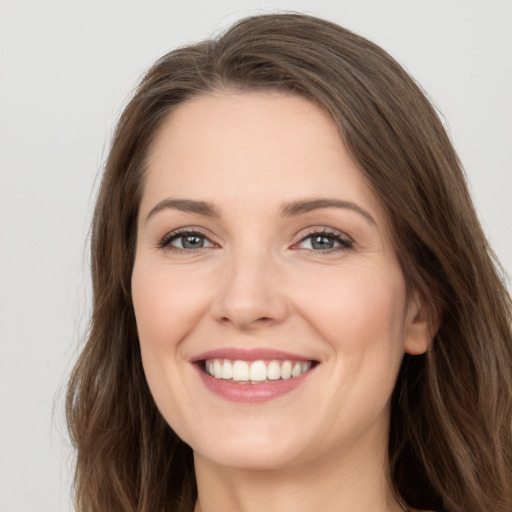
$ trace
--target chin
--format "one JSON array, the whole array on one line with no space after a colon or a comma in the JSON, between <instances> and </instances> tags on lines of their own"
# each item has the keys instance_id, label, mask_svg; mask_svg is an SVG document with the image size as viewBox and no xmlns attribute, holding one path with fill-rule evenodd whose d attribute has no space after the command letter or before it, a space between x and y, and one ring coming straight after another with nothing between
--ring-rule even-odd
<instances>
[{"instance_id":1,"label":"chin","mask_svg":"<svg viewBox=\"0 0 512 512\"><path fill-rule=\"evenodd\" d=\"M278 471L286 468L290 468L297 464L295 457L290 453L268 449L264 451L255 448L253 449L247 449L243 452L239 451L225 451L222 453L215 452L210 454L197 454L195 451L195 456L207 457L213 464L238 471L250 472L273 471Z\"/></svg>"},{"instance_id":2,"label":"chin","mask_svg":"<svg viewBox=\"0 0 512 512\"><path fill-rule=\"evenodd\" d=\"M199 442L197 446L191 445L196 457L204 458L219 466L244 471L267 471L278 470L292 466L298 463L300 458L304 458L304 443L298 440L294 442L290 437L289 431L277 436L275 431L266 435L260 432L251 432L243 431L236 435L224 435L214 443L204 442L204 450Z\"/></svg>"}]
</instances>

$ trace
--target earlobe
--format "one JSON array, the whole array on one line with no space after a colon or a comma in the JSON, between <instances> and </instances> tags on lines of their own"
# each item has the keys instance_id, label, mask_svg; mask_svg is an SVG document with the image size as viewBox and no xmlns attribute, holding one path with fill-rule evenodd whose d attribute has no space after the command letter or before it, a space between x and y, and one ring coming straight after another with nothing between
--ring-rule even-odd
<instances>
[{"instance_id":1,"label":"earlobe","mask_svg":"<svg viewBox=\"0 0 512 512\"><path fill-rule=\"evenodd\" d=\"M431 345L439 325L438 316L436 312L431 312L424 298L416 291L410 301L406 329L406 333L404 343L404 351L411 355L419 355L425 353Z\"/></svg>"}]
</instances>

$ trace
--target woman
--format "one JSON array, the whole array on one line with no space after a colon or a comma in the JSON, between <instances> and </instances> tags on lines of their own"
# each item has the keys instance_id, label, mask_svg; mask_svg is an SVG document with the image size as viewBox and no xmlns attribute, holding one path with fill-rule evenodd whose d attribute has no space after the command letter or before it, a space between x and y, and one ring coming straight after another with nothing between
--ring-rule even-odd
<instances>
[{"instance_id":1,"label":"woman","mask_svg":"<svg viewBox=\"0 0 512 512\"><path fill-rule=\"evenodd\" d=\"M331 23L311 17L293 14L258 16L242 20L217 39L174 50L151 68L119 120L98 198L92 232L93 313L88 342L72 375L67 402L70 433L77 449L76 498L78 510L140 511L295 510L392 510L509 511L512 506L512 363L511 303L473 209L459 161L431 105L405 71L379 47Z\"/></svg>"}]
</instances>

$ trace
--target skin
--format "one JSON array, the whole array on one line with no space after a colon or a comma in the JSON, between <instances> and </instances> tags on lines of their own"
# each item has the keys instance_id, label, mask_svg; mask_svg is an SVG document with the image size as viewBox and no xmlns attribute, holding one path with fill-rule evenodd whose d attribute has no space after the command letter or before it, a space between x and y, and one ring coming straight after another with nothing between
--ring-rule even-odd
<instances>
[{"instance_id":1,"label":"skin","mask_svg":"<svg viewBox=\"0 0 512 512\"><path fill-rule=\"evenodd\" d=\"M430 339L420 296L407 297L404 277L391 243L385 212L365 182L329 117L303 97L270 92L239 93L227 91L197 97L174 110L158 133L149 156L138 222L138 238L132 280L132 292L145 373L157 406L168 423L193 450L199 495L196 511L260 511L263 502L265 511L340 511L390 511L403 510L392 495L386 473L390 399L404 352L419 354L427 349ZM204 351L226 347L271 348L297 353L320 363L296 390L267 402L255 404L231 402L210 392L189 360ZM322 208L289 217L281 214L282 203L322 198L350 201L369 216L353 208ZM217 217L163 207L150 214L156 205L169 198L205 201L215 206ZM161 239L184 226L201 233L202 249L184 249L180 236L164 247ZM327 232L328 250L312 247L311 232Z\"/></svg>"}]
</instances>

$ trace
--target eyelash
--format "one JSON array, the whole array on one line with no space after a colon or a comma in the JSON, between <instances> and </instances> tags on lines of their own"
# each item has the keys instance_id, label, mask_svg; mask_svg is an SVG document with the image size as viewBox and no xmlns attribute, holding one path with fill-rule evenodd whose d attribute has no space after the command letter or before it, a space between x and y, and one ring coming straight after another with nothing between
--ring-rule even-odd
<instances>
[{"instance_id":1,"label":"eyelash","mask_svg":"<svg viewBox=\"0 0 512 512\"><path fill-rule=\"evenodd\" d=\"M339 243L339 246L324 250L304 249L310 254L321 256L322 255L345 251L353 248L354 243L348 236L336 231L324 228L323 230L314 229L303 237L301 239L294 247L303 242L314 237L321 238L327 238Z\"/></svg>"},{"instance_id":2,"label":"eyelash","mask_svg":"<svg viewBox=\"0 0 512 512\"><path fill-rule=\"evenodd\" d=\"M195 249L188 249L171 246L171 242L180 238L188 236L195 236L203 238L207 240L212 244L213 244L207 235L197 228L183 228L166 234L158 244L158 248L168 250L173 252L182 253L186 253L197 252L208 248L202 247Z\"/></svg>"},{"instance_id":3,"label":"eyelash","mask_svg":"<svg viewBox=\"0 0 512 512\"><path fill-rule=\"evenodd\" d=\"M316 229L303 236L298 243L294 244L293 248L309 239L311 239L316 236L318 238L327 238L340 245L325 250L307 249L302 249L310 254L317 255L330 254L336 252L340 252L348 250L352 248L354 244L351 239L339 232L325 229L320 230ZM177 253L184 253L199 252L210 247L202 247L195 249L188 249L172 246L171 243L179 238L189 236L194 236L206 239L210 244L214 244L205 233L196 228L184 228L166 234L157 245L158 248L168 250Z\"/></svg>"}]
</instances>

